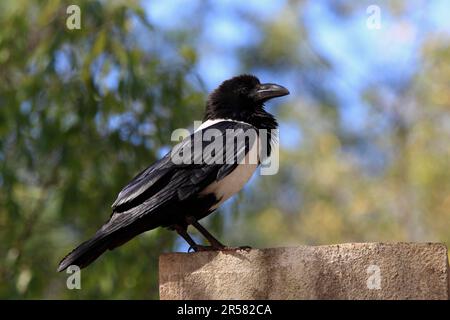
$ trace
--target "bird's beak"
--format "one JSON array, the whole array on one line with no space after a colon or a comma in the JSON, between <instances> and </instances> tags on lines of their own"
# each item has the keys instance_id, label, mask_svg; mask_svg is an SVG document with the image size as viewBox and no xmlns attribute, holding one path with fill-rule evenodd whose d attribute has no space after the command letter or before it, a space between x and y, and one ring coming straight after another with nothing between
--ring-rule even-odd
<instances>
[{"instance_id":1,"label":"bird's beak","mask_svg":"<svg viewBox=\"0 0 450 320\"><path fill-rule=\"evenodd\" d=\"M260 84L256 90L253 95L255 100L260 101L266 101L273 98L278 97L284 96L289 94L289 92L285 87L275 84L269 83L265 83L267 84Z\"/></svg>"}]
</instances>

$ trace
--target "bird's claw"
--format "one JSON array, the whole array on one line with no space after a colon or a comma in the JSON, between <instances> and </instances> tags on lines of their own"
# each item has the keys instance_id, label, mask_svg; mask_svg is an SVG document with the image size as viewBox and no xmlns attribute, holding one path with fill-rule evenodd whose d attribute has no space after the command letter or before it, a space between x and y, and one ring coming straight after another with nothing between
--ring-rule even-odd
<instances>
[{"instance_id":1,"label":"bird's claw","mask_svg":"<svg viewBox=\"0 0 450 320\"><path fill-rule=\"evenodd\" d=\"M218 247L212 246L194 245L196 246L190 246L188 250L188 253L192 251L191 250L194 252L205 251L234 251L243 250L248 252L249 251L253 248L249 246L230 247L228 246L224 246Z\"/></svg>"},{"instance_id":2,"label":"bird's claw","mask_svg":"<svg viewBox=\"0 0 450 320\"><path fill-rule=\"evenodd\" d=\"M215 248L211 246L195 245L196 246L190 246L188 250L188 253L192 251L191 250L194 252L205 251L214 251L221 250L216 248Z\"/></svg>"},{"instance_id":3,"label":"bird's claw","mask_svg":"<svg viewBox=\"0 0 450 320\"><path fill-rule=\"evenodd\" d=\"M247 251L247 252L251 250L253 248L249 246L240 246L238 247L225 247L222 249L220 250L227 251L236 251L240 250Z\"/></svg>"}]
</instances>

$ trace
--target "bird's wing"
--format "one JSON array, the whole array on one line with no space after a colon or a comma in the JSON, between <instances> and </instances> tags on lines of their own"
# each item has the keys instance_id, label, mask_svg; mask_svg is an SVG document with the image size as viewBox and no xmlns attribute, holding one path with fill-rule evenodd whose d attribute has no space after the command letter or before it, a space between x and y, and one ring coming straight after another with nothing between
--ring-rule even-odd
<instances>
[{"instance_id":1,"label":"bird's wing","mask_svg":"<svg viewBox=\"0 0 450 320\"><path fill-rule=\"evenodd\" d=\"M120 192L112 207L114 212L136 212L135 208L140 207L138 211L142 213L148 213L170 200L179 201L186 199L199 192L213 182L222 179L235 169L239 162L249 151L256 141L251 139L240 139L236 136L244 135L251 130L256 133L255 128L247 123L231 121L221 121L194 133L175 146L173 150L192 150L186 157L187 163L179 163L172 158L172 151L151 166L141 172ZM208 129L215 129L212 133L215 139L205 139ZM218 153L222 155L222 163L214 163L214 158ZM214 148L214 152L197 152L196 146L201 146L200 151ZM234 148L231 153L228 148L234 144Z\"/></svg>"}]
</instances>

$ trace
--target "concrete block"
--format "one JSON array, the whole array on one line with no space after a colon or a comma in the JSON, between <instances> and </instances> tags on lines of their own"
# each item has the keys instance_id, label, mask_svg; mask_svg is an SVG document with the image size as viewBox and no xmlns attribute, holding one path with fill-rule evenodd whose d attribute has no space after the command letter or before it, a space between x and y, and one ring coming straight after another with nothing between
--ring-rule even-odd
<instances>
[{"instance_id":1,"label":"concrete block","mask_svg":"<svg viewBox=\"0 0 450 320\"><path fill-rule=\"evenodd\" d=\"M193 253L170 253L161 255L159 265L160 299L351 299L449 299L449 271L446 245L436 243L350 243L346 244L319 246L302 246L286 248L254 249L247 251L203 252Z\"/></svg>"}]
</instances>

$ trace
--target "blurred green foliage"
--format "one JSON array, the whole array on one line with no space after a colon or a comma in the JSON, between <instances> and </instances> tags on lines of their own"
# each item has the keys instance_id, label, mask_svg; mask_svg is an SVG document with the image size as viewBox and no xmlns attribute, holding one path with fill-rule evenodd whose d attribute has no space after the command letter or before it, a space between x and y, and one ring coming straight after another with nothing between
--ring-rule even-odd
<instances>
[{"instance_id":1,"label":"blurred green foliage","mask_svg":"<svg viewBox=\"0 0 450 320\"><path fill-rule=\"evenodd\" d=\"M88 238L108 218L110 205L121 188L135 174L158 158L160 150L170 146L170 135L175 128L191 126L193 120L201 119L206 94L202 80L195 70L198 51L195 40L195 21L191 30L162 30L151 24L138 1L81 1L82 30L68 30L65 26L67 1L33 1L0 1L0 298L158 298L157 263L160 252L176 250L175 235L167 230L155 230L140 236L112 253L107 253L82 273L82 290L66 290L66 273L57 274L55 270L60 259L79 242ZM248 18L263 36L238 52L242 70L289 76L300 89L290 102L274 109L282 122L294 126L301 134L301 144L293 148L282 148L280 172L274 176L260 176L233 205L230 222L217 215L208 219L225 243L266 246L366 241L440 241L450 243L450 70L450 40L439 34L430 36L421 50L421 69L395 90L395 98L386 99L384 86L371 85L363 94L372 121L360 132L349 132L340 125L337 99L323 81L333 70L333 65L311 48L309 31L296 14L304 2L292 1L269 20ZM383 157L379 162L366 146L376 149Z\"/></svg>"},{"instance_id":2,"label":"blurred green foliage","mask_svg":"<svg viewBox=\"0 0 450 320\"><path fill-rule=\"evenodd\" d=\"M413 74L400 79L389 79L390 70L380 70L388 79L383 82L368 82L360 95L368 107L368 122L356 132L342 126L338 101L323 79L336 75L335 66L315 52L310 44L308 27L291 16L304 2L293 2L270 23L265 22L260 26L269 30L261 42L243 56L249 67L268 68L275 73L294 73L301 93L291 102L278 110L280 121L297 128L300 148L281 148L280 172L276 176L260 177L260 183L254 187L238 209L247 215L239 218L239 225L231 230L235 242L245 241L262 246L309 244L323 244L361 241L435 241L450 244L450 97L449 93L450 73L450 37L446 33L429 31L418 54L418 61ZM383 6L383 10L390 9L394 15L401 15L408 10L406 3L400 1ZM278 51L274 58L266 52L274 47L299 48L294 56ZM279 24L284 24L284 29L304 37L293 37L289 34L273 36ZM351 10L362 9L355 3L344 8L335 8L345 17ZM283 45L273 43L274 39L279 39ZM283 130L279 138L283 141Z\"/></svg>"},{"instance_id":3,"label":"blurred green foliage","mask_svg":"<svg viewBox=\"0 0 450 320\"><path fill-rule=\"evenodd\" d=\"M167 230L156 231L130 243L127 248L100 261L97 270L83 276L83 290L75 293L65 289L66 274L55 274L57 262L77 243L93 234L108 219L110 205L121 188L135 174L157 158L156 151L170 143L170 134L176 128L189 126L193 118L200 119L205 95L186 80L192 73L193 53L169 39L166 44L176 49L176 56L168 60L152 44L140 44L131 25L136 22L150 42L157 32L143 17L143 12L138 4L128 1L107 3L96 1L86 1L81 4L82 30L69 30L65 27L67 3L56 1L18 1L0 3L0 106L1 185L0 206L0 249L2 262L0 270L0 296L10 298L97 298L104 297L127 298L157 297L157 259L162 249L172 248L174 237ZM119 71L117 83L109 84L104 80L114 69Z\"/></svg>"}]
</instances>

